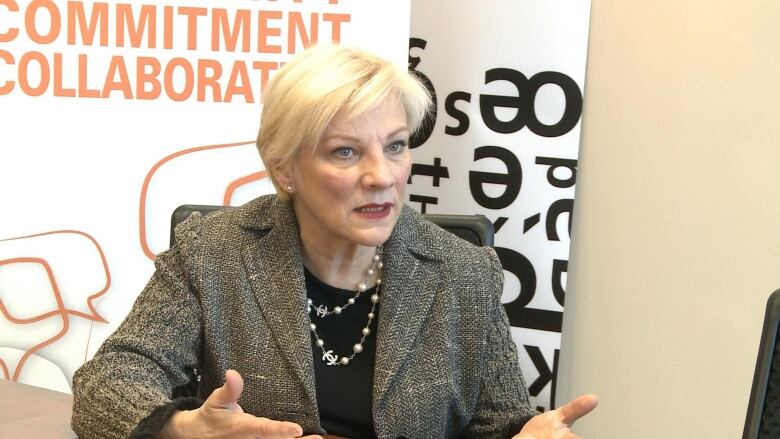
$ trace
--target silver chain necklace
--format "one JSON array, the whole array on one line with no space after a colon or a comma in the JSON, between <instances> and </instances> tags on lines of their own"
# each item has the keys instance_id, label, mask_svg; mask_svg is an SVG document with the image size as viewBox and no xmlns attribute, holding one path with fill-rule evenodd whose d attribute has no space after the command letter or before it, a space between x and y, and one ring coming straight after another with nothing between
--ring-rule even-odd
<instances>
[{"instance_id":1,"label":"silver chain necklace","mask_svg":"<svg viewBox=\"0 0 780 439\"><path fill-rule=\"evenodd\" d=\"M382 246L378 246L372 260L371 266L366 271L366 279L358 284L357 290L354 296L348 299L346 303L342 306L336 306L330 311L327 306L319 305L314 305L310 298L307 302L310 321L310 329L315 338L315 345L321 349L322 353L322 359L328 366L347 366L355 356L363 351L363 344L367 336L371 334L370 326L375 317L375 313L376 307L379 302L379 296L381 288L381 278L383 265L382 260ZM371 310L367 316L367 322L365 326L362 330L362 335L359 342L353 345L353 353L349 356L341 356L334 354L332 349L326 349L324 340L319 336L316 325L313 321L312 310L316 311L316 316L320 318L324 318L334 315L339 315L350 306L354 305L357 298L368 289L367 285L373 275L378 273L378 277L376 281L376 289L370 298L372 305Z\"/></svg>"}]
</instances>

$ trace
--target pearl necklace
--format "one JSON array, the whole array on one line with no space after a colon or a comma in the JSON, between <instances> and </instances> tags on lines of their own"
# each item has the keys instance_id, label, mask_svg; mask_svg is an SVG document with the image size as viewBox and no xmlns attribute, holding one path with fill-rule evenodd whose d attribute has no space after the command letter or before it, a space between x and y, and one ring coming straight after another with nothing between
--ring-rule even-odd
<instances>
[{"instance_id":1,"label":"pearl necklace","mask_svg":"<svg viewBox=\"0 0 780 439\"><path fill-rule=\"evenodd\" d=\"M325 363L330 366L347 366L355 356L363 351L363 344L367 336L371 333L370 326L375 316L376 307L379 301L379 297L381 286L381 277L383 264L381 260L382 256L382 247L378 246L375 253L372 258L371 266L366 271L366 277L364 281L359 283L355 295L347 300L347 302L341 306L335 306L331 312L327 306L319 305L314 305L311 299L307 300L308 309L310 321L310 329L315 338L315 345L320 348L323 354L322 358ZM367 285L370 280L378 271L379 275L376 282L376 289L370 298L372 304L371 311L368 313L366 326L362 330L362 335L359 342L353 345L353 353L349 356L341 356L334 354L332 349L330 350L326 349L324 340L319 336L316 325L313 321L312 310L316 310L316 317L324 318L334 315L339 315L349 307L353 305L360 295L368 289Z\"/></svg>"}]
</instances>

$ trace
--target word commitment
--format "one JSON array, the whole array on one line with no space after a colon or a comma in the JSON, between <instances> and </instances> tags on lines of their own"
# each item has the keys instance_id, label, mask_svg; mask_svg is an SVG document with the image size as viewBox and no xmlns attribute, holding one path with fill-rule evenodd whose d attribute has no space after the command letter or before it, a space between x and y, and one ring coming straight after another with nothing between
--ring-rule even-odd
<instances>
[{"instance_id":1,"label":"word commitment","mask_svg":"<svg viewBox=\"0 0 780 439\"><path fill-rule=\"evenodd\" d=\"M58 97L93 98L114 98L148 100L166 98L173 101L230 102L237 100L252 104L260 100L260 93L274 71L279 69L286 57L320 41L339 42L352 15L338 10L338 2L318 0L319 11L280 10L286 6L264 3L245 3L262 9L210 8L198 6L177 6L149 4L38 0L22 5L14 0L0 0L0 95L18 92L31 96L51 95Z\"/></svg>"}]
</instances>

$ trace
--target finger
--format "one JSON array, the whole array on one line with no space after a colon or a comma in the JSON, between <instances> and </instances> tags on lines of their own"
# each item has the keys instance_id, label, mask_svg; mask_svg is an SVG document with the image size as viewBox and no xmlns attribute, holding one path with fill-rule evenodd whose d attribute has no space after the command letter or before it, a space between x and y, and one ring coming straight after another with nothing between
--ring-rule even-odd
<instances>
[{"instance_id":1,"label":"finger","mask_svg":"<svg viewBox=\"0 0 780 439\"><path fill-rule=\"evenodd\" d=\"M598 405L598 399L595 395L587 394L576 398L558 409L557 410L562 416L562 421L568 426L570 426L580 418L593 410Z\"/></svg>"},{"instance_id":2,"label":"finger","mask_svg":"<svg viewBox=\"0 0 780 439\"><path fill-rule=\"evenodd\" d=\"M298 438L303 435L303 429L297 424L292 422L271 420L267 418L257 417L253 417L252 426L252 430L255 435L264 439L277 439Z\"/></svg>"},{"instance_id":3,"label":"finger","mask_svg":"<svg viewBox=\"0 0 780 439\"><path fill-rule=\"evenodd\" d=\"M244 383L240 374L233 370L228 370L225 375L225 382L223 386L213 391L206 401L205 404L216 407L229 408L235 407L240 396L243 390Z\"/></svg>"}]
</instances>

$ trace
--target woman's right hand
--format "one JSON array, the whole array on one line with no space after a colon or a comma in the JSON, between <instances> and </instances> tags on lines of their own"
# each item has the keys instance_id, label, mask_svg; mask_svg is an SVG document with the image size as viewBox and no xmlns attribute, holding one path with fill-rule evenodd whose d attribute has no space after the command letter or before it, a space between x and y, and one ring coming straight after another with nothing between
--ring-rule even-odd
<instances>
[{"instance_id":1,"label":"woman's right hand","mask_svg":"<svg viewBox=\"0 0 780 439\"><path fill-rule=\"evenodd\" d=\"M273 420L244 413L237 401L243 390L243 380L239 373L229 369L225 375L225 382L223 386L213 391L200 408L188 411L178 411L169 420L158 435L158 439L195 438L280 439L300 438L304 432L298 424L290 422ZM321 436L311 435L302 439L321 439Z\"/></svg>"}]
</instances>

